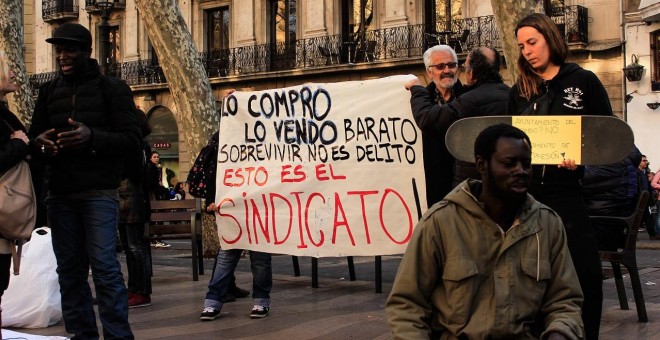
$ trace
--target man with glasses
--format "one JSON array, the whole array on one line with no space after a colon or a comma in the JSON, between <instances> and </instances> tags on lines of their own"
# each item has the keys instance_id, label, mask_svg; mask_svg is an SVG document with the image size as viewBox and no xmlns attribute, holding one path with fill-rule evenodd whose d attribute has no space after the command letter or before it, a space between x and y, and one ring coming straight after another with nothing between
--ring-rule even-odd
<instances>
[{"instance_id":1,"label":"man with glasses","mask_svg":"<svg viewBox=\"0 0 660 340\"><path fill-rule=\"evenodd\" d=\"M406 89L411 90L411 107L418 126L423 131L427 196L427 202L429 206L439 201L455 186L467 178L478 179L479 175L472 163L456 161L455 167L453 159L446 149L444 137L449 126L458 119L477 116L501 115L505 113L508 98L509 86L503 83L500 73L501 57L495 49L488 47L477 47L468 54L464 65L466 74L465 78L468 86L463 87L457 77L458 65L456 53L448 45L438 45L428 49L423 56L427 74L432 81L427 87L423 87L418 79L414 79L405 84Z\"/></svg>"}]
</instances>

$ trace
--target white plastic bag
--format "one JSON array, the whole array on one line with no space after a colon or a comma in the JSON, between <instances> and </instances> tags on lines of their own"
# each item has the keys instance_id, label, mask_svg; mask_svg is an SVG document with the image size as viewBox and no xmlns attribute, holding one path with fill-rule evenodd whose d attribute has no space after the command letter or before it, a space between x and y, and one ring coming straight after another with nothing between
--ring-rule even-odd
<instances>
[{"instance_id":1,"label":"white plastic bag","mask_svg":"<svg viewBox=\"0 0 660 340\"><path fill-rule=\"evenodd\" d=\"M52 246L50 228L44 227L33 230L31 240L24 245L21 258L21 270L18 276L11 276L9 285L2 298L2 327L36 328L46 327L58 322L62 317L61 304L58 279L56 271L56 261Z\"/></svg>"}]
</instances>

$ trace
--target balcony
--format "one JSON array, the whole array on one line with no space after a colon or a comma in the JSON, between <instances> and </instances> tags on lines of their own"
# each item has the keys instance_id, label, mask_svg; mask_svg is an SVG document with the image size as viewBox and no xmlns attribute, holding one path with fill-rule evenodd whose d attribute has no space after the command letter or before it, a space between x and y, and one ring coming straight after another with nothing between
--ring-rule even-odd
<instances>
[{"instance_id":1,"label":"balcony","mask_svg":"<svg viewBox=\"0 0 660 340\"><path fill-rule=\"evenodd\" d=\"M73 20L78 18L79 14L78 0L43 0L42 3L42 17L44 22L49 23L61 21Z\"/></svg>"},{"instance_id":2,"label":"balcony","mask_svg":"<svg viewBox=\"0 0 660 340\"><path fill-rule=\"evenodd\" d=\"M418 60L429 46L439 43L450 44L463 58L470 49L479 46L489 46L499 49L503 48L501 38L493 16L483 16L463 19L452 22L452 30L439 35L436 29L421 25L410 25L384 29L365 31L361 34L349 36L345 35L338 35L301 39L289 44L264 44L203 52L198 55L210 79L272 73L274 78L276 72L299 70L346 68L355 65L374 65L387 62ZM138 60L114 64L110 68L111 75L121 78L131 86L167 84L161 67L157 60ZM569 45L580 44L587 45L587 9L580 6L568 6L555 13L552 17L565 35ZM49 78L41 77L31 76L35 87Z\"/></svg>"},{"instance_id":3,"label":"balcony","mask_svg":"<svg viewBox=\"0 0 660 340\"><path fill-rule=\"evenodd\" d=\"M96 14L101 12L101 9L100 9L95 5L96 1L94 0L85 0L85 11L91 14ZM113 9L125 9L126 5L126 0L114 0L114 5Z\"/></svg>"},{"instance_id":4,"label":"balcony","mask_svg":"<svg viewBox=\"0 0 660 340\"><path fill-rule=\"evenodd\" d=\"M587 8L580 6L566 6L562 7L556 7L550 12L550 16L556 24L570 46L579 45L586 46L588 43L588 12Z\"/></svg>"}]
</instances>

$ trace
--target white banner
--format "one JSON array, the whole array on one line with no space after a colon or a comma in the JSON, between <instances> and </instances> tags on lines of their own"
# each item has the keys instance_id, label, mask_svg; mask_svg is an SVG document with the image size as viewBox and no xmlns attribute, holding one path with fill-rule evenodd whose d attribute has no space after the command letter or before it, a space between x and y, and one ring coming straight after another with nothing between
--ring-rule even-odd
<instances>
[{"instance_id":1,"label":"white banner","mask_svg":"<svg viewBox=\"0 0 660 340\"><path fill-rule=\"evenodd\" d=\"M385 255L403 253L416 223L426 209L421 130L415 125L410 106L410 94L403 85L414 76L408 75L373 80L323 84L311 83L299 86L255 92L235 92L224 100L220 129L216 197L218 230L223 249L247 249L265 252L317 257L336 256Z\"/></svg>"}]
</instances>

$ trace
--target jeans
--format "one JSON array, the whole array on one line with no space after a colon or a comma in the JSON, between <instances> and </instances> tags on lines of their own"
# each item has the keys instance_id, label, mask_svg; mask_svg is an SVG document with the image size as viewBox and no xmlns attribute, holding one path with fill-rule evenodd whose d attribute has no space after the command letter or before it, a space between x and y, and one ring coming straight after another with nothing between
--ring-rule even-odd
<instances>
[{"instance_id":1,"label":"jeans","mask_svg":"<svg viewBox=\"0 0 660 340\"><path fill-rule=\"evenodd\" d=\"M104 339L134 339L128 320L128 309L127 294L115 249L118 217L118 197L91 192L83 195L78 194L69 196L49 196L46 201L48 218L51 225L53 247L57 262L63 317L66 331L82 339L98 339L99 337L92 301L92 295L88 280L90 265L95 288L99 314L103 329Z\"/></svg>"},{"instance_id":2,"label":"jeans","mask_svg":"<svg viewBox=\"0 0 660 340\"><path fill-rule=\"evenodd\" d=\"M150 245L144 234L145 232L143 223L121 223L119 226L119 234L122 247L126 255L126 262L128 273L128 292L144 295L149 295L152 293L151 270L151 260L149 254L149 249Z\"/></svg>"},{"instance_id":3,"label":"jeans","mask_svg":"<svg viewBox=\"0 0 660 340\"><path fill-rule=\"evenodd\" d=\"M210 281L204 303L204 307L212 307L218 310L222 308L222 298L226 293L232 281L234 271L241 256L243 250L239 249L232 249L230 250L219 250L217 257L217 262ZM251 270L253 277L252 297L255 305L260 305L266 307L270 307L270 294L272 287L272 278L271 255L272 254L254 251L250 251Z\"/></svg>"}]
</instances>

